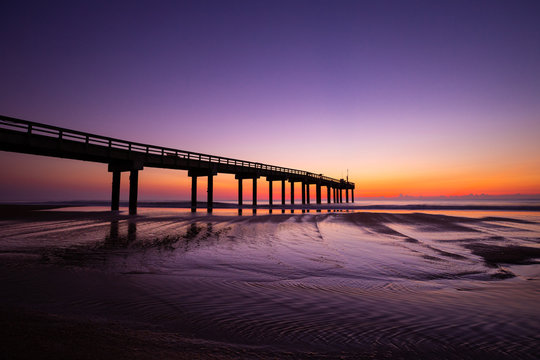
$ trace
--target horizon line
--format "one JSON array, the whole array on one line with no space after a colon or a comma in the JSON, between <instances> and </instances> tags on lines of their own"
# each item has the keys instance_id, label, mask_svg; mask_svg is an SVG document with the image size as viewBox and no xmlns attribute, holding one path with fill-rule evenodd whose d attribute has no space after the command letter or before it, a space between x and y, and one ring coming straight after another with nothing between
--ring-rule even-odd
<instances>
[{"instance_id":1,"label":"horizon line","mask_svg":"<svg viewBox=\"0 0 540 360\"><path fill-rule=\"evenodd\" d=\"M413 195L383 196L355 196L355 201L386 200L540 200L540 193L528 194L515 193L513 194L500 194L496 195L486 194L448 195L437 195L433 196ZM4 201L0 200L0 204L27 203L42 203L49 202L62 203L103 202L110 202L109 198L103 198L99 199L71 199L55 200L51 199L45 200L10 200ZM159 203L178 202L191 202L189 198L183 199L139 199L139 202L155 202ZM219 201L223 201L227 202L232 201L236 202L238 199L234 198L232 199L215 199L214 202ZM269 201L268 197L256 199L259 201ZM280 198L273 198L274 202L281 200ZM253 199L249 197L244 201L250 201ZM349 202L349 204L354 204L354 202ZM203 203L202 198L199 202Z\"/></svg>"}]
</instances>

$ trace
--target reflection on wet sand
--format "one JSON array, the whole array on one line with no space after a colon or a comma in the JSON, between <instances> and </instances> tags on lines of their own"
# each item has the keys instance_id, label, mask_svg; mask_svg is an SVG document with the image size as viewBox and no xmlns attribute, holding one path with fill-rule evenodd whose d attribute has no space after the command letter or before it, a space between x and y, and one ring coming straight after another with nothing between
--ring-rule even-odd
<instances>
[{"instance_id":1,"label":"reflection on wet sand","mask_svg":"<svg viewBox=\"0 0 540 360\"><path fill-rule=\"evenodd\" d=\"M535 337L540 332L538 304L540 218L536 213L517 217L493 215L473 217L418 213L286 212L283 208L278 214L253 216L181 214L168 210L153 211L136 217L100 212L87 213L65 212L35 214L31 220L4 221L0 229L1 247L0 281L3 285L2 304L76 318L97 318L130 326L134 322L158 338L159 331L222 344L226 347L262 347L278 354L274 358L302 358L315 353L321 358L450 358L532 358L540 349Z\"/></svg>"},{"instance_id":2,"label":"reflection on wet sand","mask_svg":"<svg viewBox=\"0 0 540 360\"><path fill-rule=\"evenodd\" d=\"M137 223L132 220L127 220L127 233L125 236L121 236L119 232L119 219L114 219L110 221L110 228L109 235L105 237L104 243L104 247L113 249L116 248L127 248L129 245L137 240Z\"/></svg>"}]
</instances>

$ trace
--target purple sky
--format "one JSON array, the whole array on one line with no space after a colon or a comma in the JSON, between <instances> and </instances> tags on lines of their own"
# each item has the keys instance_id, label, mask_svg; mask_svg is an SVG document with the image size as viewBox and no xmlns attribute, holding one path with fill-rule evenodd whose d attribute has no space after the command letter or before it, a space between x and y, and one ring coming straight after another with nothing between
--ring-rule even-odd
<instances>
[{"instance_id":1,"label":"purple sky","mask_svg":"<svg viewBox=\"0 0 540 360\"><path fill-rule=\"evenodd\" d=\"M416 195L451 194L482 190L482 181L486 192L540 192L540 1L127 1L123 2L101 1L5 1L0 6L0 39L3 51L0 60L0 114L137 141L287 166L338 177L349 167L352 178L366 190L365 195L388 195L402 192ZM34 163L23 156L18 169L22 178ZM4 189L18 176L14 174L9 179L0 177ZM520 176L511 179L501 171L509 168ZM423 194L421 184L432 186L434 180L438 185ZM0 152L0 162L14 155ZM503 176L500 185L493 185L494 177ZM466 173L469 182L459 183Z\"/></svg>"}]
</instances>

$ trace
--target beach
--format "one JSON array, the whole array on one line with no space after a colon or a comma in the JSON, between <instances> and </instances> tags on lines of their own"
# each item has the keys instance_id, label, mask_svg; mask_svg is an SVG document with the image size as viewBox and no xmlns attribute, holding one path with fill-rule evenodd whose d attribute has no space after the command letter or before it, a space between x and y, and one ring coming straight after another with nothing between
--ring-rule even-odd
<instances>
[{"instance_id":1,"label":"beach","mask_svg":"<svg viewBox=\"0 0 540 360\"><path fill-rule=\"evenodd\" d=\"M540 213L536 211L410 210L391 209L290 212L259 210L255 216L247 209L242 217L230 209L217 210L211 215L201 212L191 214L185 209L141 207L137 216L128 216L126 211L110 212L104 207L4 206L0 223L0 280L4 287L1 300L3 338L7 340L3 358L142 358L261 359L286 358L331 359L393 358L414 359L534 359L540 351L540 263Z\"/></svg>"}]
</instances>

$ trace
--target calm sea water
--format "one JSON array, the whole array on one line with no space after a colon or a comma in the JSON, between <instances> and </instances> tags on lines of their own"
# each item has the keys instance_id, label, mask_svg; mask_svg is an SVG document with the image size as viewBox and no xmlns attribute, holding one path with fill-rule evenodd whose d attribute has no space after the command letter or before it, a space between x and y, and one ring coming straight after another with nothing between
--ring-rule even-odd
<instances>
[{"instance_id":1,"label":"calm sea water","mask_svg":"<svg viewBox=\"0 0 540 360\"><path fill-rule=\"evenodd\" d=\"M80 207L35 212L30 215L6 217L0 221L0 279L3 289L2 304L94 321L115 321L137 328L178 333L188 337L243 346L260 346L290 353L307 354L360 354L380 358L513 358L534 359L540 352L540 211L497 211L443 210L428 211L390 210L343 212L274 212L270 215L261 210L253 215L238 216L235 209L216 209L212 216L201 212L192 215L186 209L140 208L138 216L128 217L125 210L111 215L105 207Z\"/></svg>"}]
</instances>

